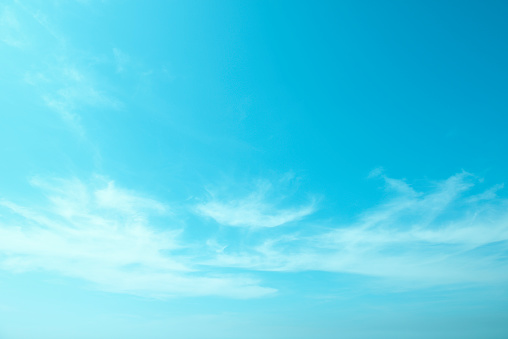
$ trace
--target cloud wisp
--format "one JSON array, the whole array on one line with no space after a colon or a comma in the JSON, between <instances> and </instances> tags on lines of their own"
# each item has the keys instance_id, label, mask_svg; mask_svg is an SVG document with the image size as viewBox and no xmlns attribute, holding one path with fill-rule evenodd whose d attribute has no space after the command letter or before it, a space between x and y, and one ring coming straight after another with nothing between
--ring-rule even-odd
<instances>
[{"instance_id":1,"label":"cloud wisp","mask_svg":"<svg viewBox=\"0 0 508 339\"><path fill-rule=\"evenodd\" d=\"M305 205L294 208L282 208L278 206L285 197L279 197L274 202L268 198L269 192L275 190L271 183L265 181L259 183L255 191L250 193L243 197L230 199L218 199L213 193L208 201L201 203L196 206L196 210L200 215L211 218L221 225L237 227L260 228L268 228L280 226L293 222L298 221L311 214L315 211L315 199Z\"/></svg>"},{"instance_id":2,"label":"cloud wisp","mask_svg":"<svg viewBox=\"0 0 508 339\"><path fill-rule=\"evenodd\" d=\"M105 59L101 54L96 52L92 53L75 48L62 29L53 23L50 16L46 15L42 10L33 8L29 5L15 1L11 6L0 6L0 42L15 48L18 57L12 58L28 59L29 69L25 66L15 68L20 73L16 76L22 79L34 89L42 101L49 109L57 114L80 136L85 136L85 126L83 118L91 108L117 110L123 107L121 101L112 94L105 78L98 76L96 64L105 63L117 68L124 67L128 56L115 49L115 61Z\"/></svg>"},{"instance_id":3,"label":"cloud wisp","mask_svg":"<svg viewBox=\"0 0 508 339\"><path fill-rule=\"evenodd\" d=\"M384 278L396 283L406 283L410 286L473 283L506 283L508 279L508 202L491 194L502 187L498 186L479 194L467 194L473 187L473 177L466 173L460 173L440 182L436 182L431 190L419 193L402 180L383 177L388 191L393 195L388 201L362 213L353 224L336 226L324 232L321 228L313 235L303 237L296 234L288 234L275 238L267 237L258 243L237 251L232 251L227 247L215 255L214 259L207 261L210 265L248 268L252 270L297 272L308 270L357 274Z\"/></svg>"},{"instance_id":4,"label":"cloud wisp","mask_svg":"<svg viewBox=\"0 0 508 339\"><path fill-rule=\"evenodd\" d=\"M212 193L210 200L193 207L205 219L213 218L217 224L212 237L199 240L185 236L186 228L182 211L136 192L116 187L114 182L98 177L90 182L78 180L47 180L33 179L31 183L47 197L47 203L22 206L8 200L0 200L0 268L15 272L43 270L88 281L101 290L155 297L192 296L213 295L240 298L258 297L274 293L276 289L261 286L259 281L245 276L246 270L250 276L263 271L293 272L312 271L344 273L381 278L385 281L411 287L422 287L454 284L505 285L508 279L508 201L495 195L503 186L498 185L478 193L474 189L476 178L464 172L432 184L432 188L418 191L404 181L381 175L390 199L362 213L350 224L325 227L314 217L312 222L306 221L304 233L297 221L315 211L314 202L300 207L278 207L287 198L282 188L278 199L269 194L274 187L264 180L254 190L238 199L220 200ZM255 232L243 232L241 227L254 228ZM277 227L292 222L297 227Z\"/></svg>"},{"instance_id":5,"label":"cloud wisp","mask_svg":"<svg viewBox=\"0 0 508 339\"><path fill-rule=\"evenodd\" d=\"M61 118L78 131L82 136L84 133L84 129L82 125L80 112L85 108L109 108L117 110L122 107L121 102L111 96L104 91L99 89L91 77L85 72L72 65L68 64L45 73L26 74L25 78L28 83L38 88L47 107L59 114ZM37 81L41 79L45 81Z\"/></svg>"},{"instance_id":6,"label":"cloud wisp","mask_svg":"<svg viewBox=\"0 0 508 339\"><path fill-rule=\"evenodd\" d=\"M175 253L185 251L186 246L179 241L180 230L167 225L157 228L150 223L150 216L167 213L168 207L157 201L123 189L118 189L113 183L100 180L95 184L89 185L77 179L47 181L33 180L31 184L40 187L51 203L44 209L27 208L6 200L1 200L0 237L0 268L16 272L43 270L57 273L70 277L80 278L103 290L155 297L216 295L239 298L256 297L272 293L274 289L259 286L256 281L239 275L229 276L208 273L197 270L187 255Z\"/></svg>"},{"instance_id":7,"label":"cloud wisp","mask_svg":"<svg viewBox=\"0 0 508 339\"><path fill-rule=\"evenodd\" d=\"M18 19L16 15L12 9L7 6L2 6L0 9L0 41L12 47L20 48L26 45L26 38L23 33Z\"/></svg>"}]
</instances>

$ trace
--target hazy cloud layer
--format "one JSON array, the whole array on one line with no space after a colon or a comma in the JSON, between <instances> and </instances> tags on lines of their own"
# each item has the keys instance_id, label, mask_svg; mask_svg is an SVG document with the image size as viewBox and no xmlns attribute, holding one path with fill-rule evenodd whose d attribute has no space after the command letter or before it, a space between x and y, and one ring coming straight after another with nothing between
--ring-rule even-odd
<instances>
[{"instance_id":1,"label":"hazy cloud layer","mask_svg":"<svg viewBox=\"0 0 508 339\"><path fill-rule=\"evenodd\" d=\"M0 267L17 272L43 269L86 280L105 290L160 297L176 296L217 295L233 297L256 297L271 293L273 289L258 286L256 281L239 276L212 275L197 271L187 256L173 254L173 251L185 249L185 245L177 239L181 229L175 229L170 224L158 229L150 225L150 215L165 213L169 209L166 205L135 193L116 188L113 182L100 179L94 184L86 184L78 179L46 181L32 180L33 185L40 187L51 203L45 209L20 206L4 199L0 203L2 210L0 224Z\"/></svg>"},{"instance_id":2,"label":"hazy cloud layer","mask_svg":"<svg viewBox=\"0 0 508 339\"><path fill-rule=\"evenodd\" d=\"M277 238L269 238L236 252L230 251L227 246L209 261L210 265L249 268L253 270L284 271L301 271L312 270L332 272L352 273L387 278L393 281L433 285L456 283L505 283L508 279L508 202L494 195L492 190L499 190L499 185L478 194L466 194L473 186L474 178L466 173L460 173L440 182L434 183L433 188L425 192L418 192L404 181L385 177L386 188L393 194L388 201L361 214L353 224L343 225L305 237L290 233Z\"/></svg>"},{"instance_id":3,"label":"hazy cloud layer","mask_svg":"<svg viewBox=\"0 0 508 339\"><path fill-rule=\"evenodd\" d=\"M16 14L10 7L6 6L2 6L0 9L0 41L10 46L20 48L26 45L26 40L25 36L22 31L21 26L18 19Z\"/></svg>"},{"instance_id":4,"label":"hazy cloud layer","mask_svg":"<svg viewBox=\"0 0 508 339\"><path fill-rule=\"evenodd\" d=\"M0 268L17 272L45 270L83 279L104 290L158 297L212 295L246 298L263 296L277 291L243 275L247 269L253 275L258 271L318 271L348 273L385 278L389 281L415 287L448 284L505 284L508 280L508 202L494 194L503 187L498 185L479 192L474 191L475 177L464 172L432 185L428 191L417 191L406 182L380 175L391 198L360 214L355 222L330 228L321 226L319 220L312 221L310 234L303 236L290 230L274 235L269 228L296 221L314 212L314 204L297 207L276 207L288 197L280 190L281 199L275 199L266 192L272 189L271 184L258 185L251 194L223 202L213 198L195 207L205 218L212 218L218 223L214 237L200 243L185 241L184 209L175 212L171 206L136 192L116 187L114 182L99 176L87 183L77 179L31 180L47 198L47 203L22 206L8 200L0 201ZM255 239L246 239L240 229L221 238L222 228L218 225L256 227L257 231ZM240 269L242 273L220 274L226 268Z\"/></svg>"}]
</instances>

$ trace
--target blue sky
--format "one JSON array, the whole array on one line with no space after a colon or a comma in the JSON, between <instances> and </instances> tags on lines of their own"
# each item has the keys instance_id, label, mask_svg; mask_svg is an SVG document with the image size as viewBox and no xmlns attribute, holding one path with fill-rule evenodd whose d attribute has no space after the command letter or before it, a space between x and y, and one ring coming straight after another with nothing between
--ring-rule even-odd
<instances>
[{"instance_id":1,"label":"blue sky","mask_svg":"<svg viewBox=\"0 0 508 339\"><path fill-rule=\"evenodd\" d=\"M502 1L341 1L319 2L283 1L26 1L6 0L0 6L0 338L148 338L268 338L506 338L508 334L508 224L507 175L508 5Z\"/></svg>"}]
</instances>

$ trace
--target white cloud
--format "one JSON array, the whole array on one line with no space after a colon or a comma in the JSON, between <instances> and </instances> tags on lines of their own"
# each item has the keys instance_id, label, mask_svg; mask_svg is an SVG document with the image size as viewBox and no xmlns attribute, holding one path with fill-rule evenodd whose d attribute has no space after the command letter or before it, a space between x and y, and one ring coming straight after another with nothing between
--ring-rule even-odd
<instances>
[{"instance_id":1,"label":"white cloud","mask_svg":"<svg viewBox=\"0 0 508 339\"><path fill-rule=\"evenodd\" d=\"M472 201L465 193L472 187L472 176L466 173L460 173L442 182L435 183L434 188L427 192L417 192L405 182L385 177L387 187L397 193L389 201L360 215L356 222L310 236L288 235L277 238L266 238L260 243L237 251L227 248L208 261L210 265L248 268L254 270L293 271L304 271L311 270L359 274L387 278L394 282L408 282L412 285L429 285L459 283L507 283L508 277L508 202L500 198L481 204L476 200Z\"/></svg>"},{"instance_id":2,"label":"white cloud","mask_svg":"<svg viewBox=\"0 0 508 339\"><path fill-rule=\"evenodd\" d=\"M101 189L94 191L97 204L102 208L107 208L119 210L125 213L131 213L137 209L147 209L162 212L167 210L166 206L155 200L134 195L133 193L126 190L116 188L113 181L109 181L106 188Z\"/></svg>"},{"instance_id":3,"label":"white cloud","mask_svg":"<svg viewBox=\"0 0 508 339\"><path fill-rule=\"evenodd\" d=\"M37 270L45 270L83 279L104 290L158 297L204 295L218 295L239 298L256 297L272 293L274 289L259 286L257 281L240 276L211 275L196 269L191 259L192 255L175 254L176 251L185 252L186 246L179 241L180 230L164 224L164 229L154 227L149 221L152 213L165 213L167 209L165 205L155 200L143 197L133 192L116 188L110 181L105 188L102 180L94 185L77 180L59 180L47 181L34 179L32 183L42 189L51 203L44 209L25 207L6 200L1 201L0 230L0 268L18 272Z\"/></svg>"},{"instance_id":4,"label":"white cloud","mask_svg":"<svg viewBox=\"0 0 508 339\"><path fill-rule=\"evenodd\" d=\"M468 202L476 202L484 200L489 200L497 198L497 191L498 191L504 188L504 184L497 184L482 193L472 196L468 199Z\"/></svg>"},{"instance_id":5,"label":"white cloud","mask_svg":"<svg viewBox=\"0 0 508 339\"><path fill-rule=\"evenodd\" d=\"M297 221L311 214L315 211L315 202L313 201L297 208L279 208L280 200L284 200L283 194L279 193L279 198L275 201L271 201L268 196L269 191L273 190L272 184L265 182L259 184L255 191L244 197L222 200L215 198L213 194L209 201L196 205L196 211L201 215L212 218L219 224L229 226L260 228L280 226L292 222Z\"/></svg>"},{"instance_id":6,"label":"white cloud","mask_svg":"<svg viewBox=\"0 0 508 339\"><path fill-rule=\"evenodd\" d=\"M430 190L418 191L405 181L382 177L392 195L389 200L360 214L354 222L332 228L306 222L306 228L278 228L276 233L267 229L304 217L313 211L313 204L298 208L276 208L289 197L270 193L281 191L264 181L251 193L240 199L221 201L212 193L210 200L197 207L202 215L213 218L222 225L259 227L255 237L244 238L244 233L218 227L208 240L186 240L185 231L182 220L175 219L181 213L155 199L116 186L112 181L97 176L90 184L79 180L32 180L32 184L43 192L50 204L21 206L5 199L0 202L0 268L13 271L47 270L67 276L80 278L103 290L157 297L212 295L242 298L256 297L273 293L274 289L260 286L257 280L237 274L227 275L219 273L225 269L236 268L253 273L257 271L321 271L374 276L415 287L445 284L507 284L508 277L508 200L489 195L489 199L472 199L470 192L475 179L467 173L460 173L440 182L435 182ZM158 216L159 223L155 224L153 216Z\"/></svg>"}]
</instances>

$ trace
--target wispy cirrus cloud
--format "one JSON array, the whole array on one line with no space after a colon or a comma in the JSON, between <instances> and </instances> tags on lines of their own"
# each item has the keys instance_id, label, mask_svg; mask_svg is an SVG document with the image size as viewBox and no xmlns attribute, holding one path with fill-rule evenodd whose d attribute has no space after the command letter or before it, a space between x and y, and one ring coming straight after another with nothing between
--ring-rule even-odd
<instances>
[{"instance_id":1,"label":"wispy cirrus cloud","mask_svg":"<svg viewBox=\"0 0 508 339\"><path fill-rule=\"evenodd\" d=\"M220 225L257 227L256 237L246 238L244 232L216 227L214 237L200 240L189 240L185 235L185 215L164 203L131 190L120 188L112 181L99 177L89 182L78 180L43 180L35 178L30 182L47 197L47 204L20 205L8 200L0 200L0 268L17 272L43 270L82 279L103 290L156 297L213 295L242 298L257 297L274 293L275 289L261 286L259 281L244 275L247 270L251 276L263 271L293 272L314 271L345 273L381 278L389 282L414 287L453 284L505 284L508 280L508 201L490 193L502 189L498 185L477 194L474 189L477 181L473 175L463 172L442 181L432 183L431 189L417 190L404 181L381 175L390 199L360 214L353 223L324 227L318 220L306 221L305 233L299 228L278 228L276 233L269 230L309 215L314 203L299 208L277 207L288 197L279 190L280 198L276 198L269 193L277 184L260 181L253 191L232 203L219 200L212 194L208 201L198 205L200 215L206 218L212 217L208 210L211 200L226 204L223 216L214 218ZM288 211L305 211L287 216ZM243 209L255 209L242 215Z\"/></svg>"},{"instance_id":2,"label":"wispy cirrus cloud","mask_svg":"<svg viewBox=\"0 0 508 339\"><path fill-rule=\"evenodd\" d=\"M198 270L188 254L178 254L188 247L179 240L181 229L166 225L155 227L151 224L150 215L167 213L168 207L163 203L117 187L111 182L106 182L102 179L88 184L76 179L47 181L36 179L31 184L40 188L50 202L45 208L21 206L7 200L0 201L0 268L17 272L43 270L82 279L103 290L156 297L215 295L241 298L256 297L272 293L274 289L259 286L257 281L240 275L222 275Z\"/></svg>"},{"instance_id":3,"label":"wispy cirrus cloud","mask_svg":"<svg viewBox=\"0 0 508 339\"><path fill-rule=\"evenodd\" d=\"M2 6L0 9L0 41L10 46L19 48L26 45L26 37L22 30L22 28L17 16L14 11L10 7L6 6Z\"/></svg>"},{"instance_id":4,"label":"wispy cirrus cloud","mask_svg":"<svg viewBox=\"0 0 508 339\"><path fill-rule=\"evenodd\" d=\"M36 87L41 94L42 99L47 106L54 111L59 114L61 118L72 126L82 134L85 132L81 122L81 114L85 108L106 108L119 109L123 106L120 101L109 94L105 90L101 90L94 80L84 71L75 66L69 65L65 65L49 69L25 74L25 79L27 83Z\"/></svg>"},{"instance_id":5,"label":"wispy cirrus cloud","mask_svg":"<svg viewBox=\"0 0 508 339\"><path fill-rule=\"evenodd\" d=\"M304 237L297 234L288 234L275 238L267 238L249 247L234 251L227 248L217 253L214 259L208 261L210 265L240 267L263 271L306 271L311 270L357 274L385 278L393 282L429 285L468 283L506 283L508 278L508 202L489 193L498 186L479 194L467 194L474 184L474 178L468 173L460 173L443 181L435 183L430 191L419 192L403 181L383 176L387 188L393 195L388 201L361 214L353 224L340 225L325 232L321 230L313 235ZM483 199L470 199L479 196Z\"/></svg>"},{"instance_id":6,"label":"wispy cirrus cloud","mask_svg":"<svg viewBox=\"0 0 508 339\"><path fill-rule=\"evenodd\" d=\"M96 52L92 53L74 48L72 42L64 32L42 8L46 6L33 7L26 3L14 1L10 6L0 6L0 41L16 48L21 60L28 60L24 66L14 68L20 73L15 80L22 79L35 90L36 94L48 108L57 114L72 128L82 136L86 133L82 117L89 113L91 109L110 109L117 110L123 107L122 103L112 92L105 78L99 76L95 66L99 63L105 63L113 68L125 63L126 55L115 56L123 60L110 60Z\"/></svg>"},{"instance_id":7,"label":"wispy cirrus cloud","mask_svg":"<svg viewBox=\"0 0 508 339\"><path fill-rule=\"evenodd\" d=\"M285 208L280 206L287 197L280 191L275 199L270 199L270 192L279 189L273 186L272 183L265 181L259 181L255 190L245 196L223 199L217 198L213 193L208 201L199 204L194 208L200 215L211 218L221 225L239 227L262 228L267 228L280 226L288 223L298 221L311 214L316 210L316 200L314 199L307 203L298 207Z\"/></svg>"}]
</instances>

